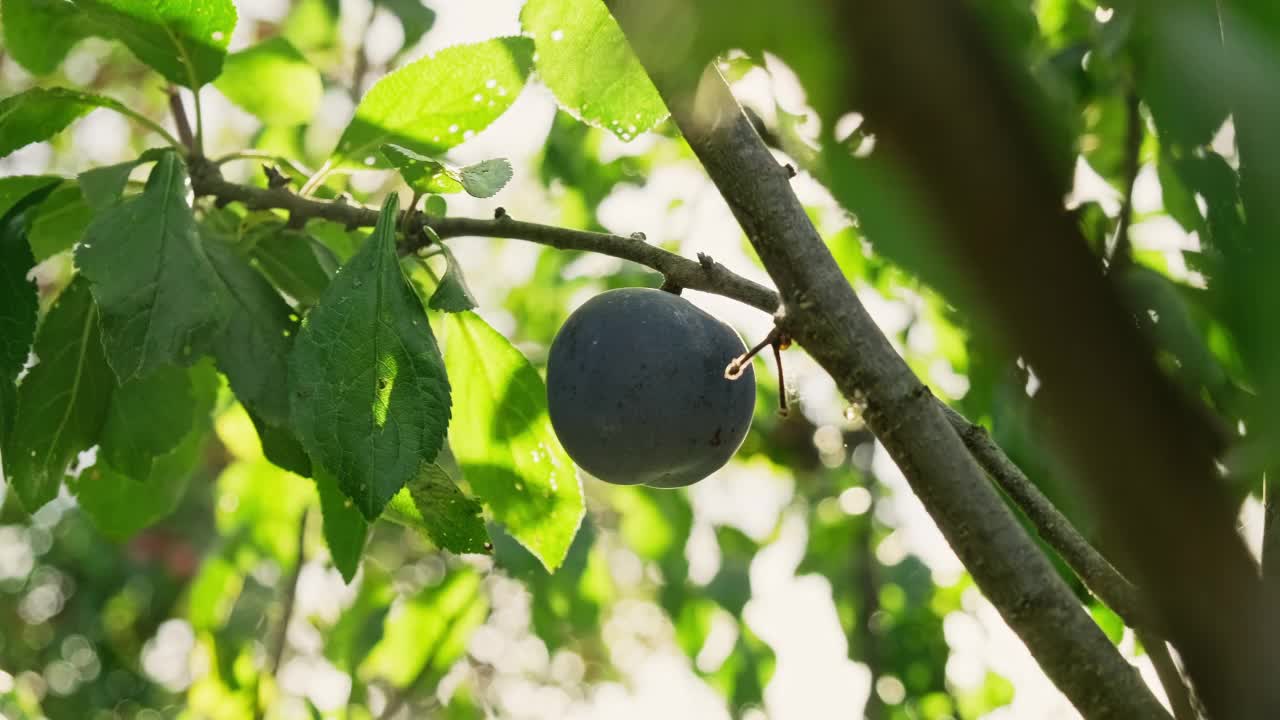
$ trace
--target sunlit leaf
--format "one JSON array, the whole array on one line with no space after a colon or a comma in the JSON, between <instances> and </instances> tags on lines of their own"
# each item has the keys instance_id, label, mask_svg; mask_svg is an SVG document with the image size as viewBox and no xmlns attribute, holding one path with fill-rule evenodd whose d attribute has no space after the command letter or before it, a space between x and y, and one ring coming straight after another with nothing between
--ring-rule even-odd
<instances>
[{"instance_id":1,"label":"sunlit leaf","mask_svg":"<svg viewBox=\"0 0 1280 720\"><path fill-rule=\"evenodd\" d=\"M124 108L119 102L110 98L63 88L34 88L0 100L0 158L30 144L46 140L58 134L74 121L98 107L117 109Z\"/></svg>"},{"instance_id":2,"label":"sunlit leaf","mask_svg":"<svg viewBox=\"0 0 1280 720\"><path fill-rule=\"evenodd\" d=\"M54 72L65 58L72 47L84 38L96 34L91 18L73 4L56 0L1 0L0 13L3 17L3 35L5 49L18 63L34 74L45 75Z\"/></svg>"},{"instance_id":3,"label":"sunlit leaf","mask_svg":"<svg viewBox=\"0 0 1280 720\"><path fill-rule=\"evenodd\" d=\"M513 174L511 163L504 158L486 160L463 168L459 172L459 177L464 188L468 194L478 198L487 198L491 197L501 190L510 180Z\"/></svg>"},{"instance_id":4,"label":"sunlit leaf","mask_svg":"<svg viewBox=\"0 0 1280 720\"><path fill-rule=\"evenodd\" d=\"M464 186L440 163L404 147L392 143L381 146L380 153L392 167L396 168L408 186L417 192L425 194L462 192Z\"/></svg>"},{"instance_id":5,"label":"sunlit leaf","mask_svg":"<svg viewBox=\"0 0 1280 720\"><path fill-rule=\"evenodd\" d=\"M273 37L227 57L221 74L214 85L235 103L269 125L295 125L311 121L323 94L323 87L319 71L305 59L297 49L282 37Z\"/></svg>"},{"instance_id":6,"label":"sunlit leaf","mask_svg":"<svg viewBox=\"0 0 1280 720\"><path fill-rule=\"evenodd\" d=\"M545 385L536 370L510 342L473 312L449 314L444 319L446 364L452 383L466 391L458 393L454 425L450 433L450 445L466 478L477 496L491 509L493 517L550 570L559 567L569 549L585 510L582 489L575 467L555 437L547 414Z\"/></svg>"},{"instance_id":7,"label":"sunlit leaf","mask_svg":"<svg viewBox=\"0 0 1280 720\"><path fill-rule=\"evenodd\" d=\"M398 202L394 193L385 201L375 233L357 255L345 265L306 318L292 350L289 369L293 420L298 436L316 466L335 477L341 490L370 521L376 518L387 503L418 470L421 463L433 460L442 446L450 415L450 394L444 364L419 301L401 272L395 249Z\"/></svg>"},{"instance_id":8,"label":"sunlit leaf","mask_svg":"<svg viewBox=\"0 0 1280 720\"><path fill-rule=\"evenodd\" d=\"M425 463L419 473L388 503L386 518L422 531L437 547L456 553L489 553L489 541L483 518L481 505L461 492L445 470L435 463Z\"/></svg>"},{"instance_id":9,"label":"sunlit leaf","mask_svg":"<svg viewBox=\"0 0 1280 720\"><path fill-rule=\"evenodd\" d=\"M608 130L623 140L630 140L653 128L668 115L667 108L602 0L530 0L521 12L521 22L526 32L534 39L537 49L536 69L565 111L591 125Z\"/></svg>"},{"instance_id":10,"label":"sunlit leaf","mask_svg":"<svg viewBox=\"0 0 1280 720\"><path fill-rule=\"evenodd\" d=\"M522 88L531 66L532 44L527 38L507 37L447 48L413 62L386 75L373 86L361 101L351 122L341 135L333 160L340 166L364 166L381 165L377 151L383 144L394 143L426 156L434 156L457 145L486 127L510 107Z\"/></svg>"},{"instance_id":11,"label":"sunlit leaf","mask_svg":"<svg viewBox=\"0 0 1280 720\"><path fill-rule=\"evenodd\" d=\"M237 21L236 7L232 0L74 0L75 4L89 15L96 34L122 41L138 59L160 73L172 83L195 89L215 79L221 71L226 49Z\"/></svg>"}]
</instances>

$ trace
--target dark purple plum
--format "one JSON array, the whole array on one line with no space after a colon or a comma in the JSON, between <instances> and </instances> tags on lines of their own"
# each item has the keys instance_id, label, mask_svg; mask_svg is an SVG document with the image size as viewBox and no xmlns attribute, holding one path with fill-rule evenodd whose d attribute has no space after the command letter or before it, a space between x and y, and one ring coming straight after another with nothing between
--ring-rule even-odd
<instances>
[{"instance_id":1,"label":"dark purple plum","mask_svg":"<svg viewBox=\"0 0 1280 720\"><path fill-rule=\"evenodd\" d=\"M596 478L615 484L675 488L697 483L726 464L748 433L755 401L755 378L750 364L738 380L728 381L723 374L730 361L745 352L744 344L732 328L675 294L643 287L608 291L593 298L572 313L553 341L546 371L550 420L562 445L577 464Z\"/></svg>"}]
</instances>

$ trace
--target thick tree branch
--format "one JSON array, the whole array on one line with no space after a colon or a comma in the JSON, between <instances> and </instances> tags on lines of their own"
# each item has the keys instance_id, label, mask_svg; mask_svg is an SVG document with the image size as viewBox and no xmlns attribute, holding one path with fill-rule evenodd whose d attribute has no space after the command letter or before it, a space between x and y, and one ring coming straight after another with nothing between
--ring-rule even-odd
<instances>
[{"instance_id":1,"label":"thick tree branch","mask_svg":"<svg viewBox=\"0 0 1280 720\"><path fill-rule=\"evenodd\" d=\"M1222 440L1199 406L1184 397L1160 370L1152 350L1061 204L1064 179L1052 168L1005 66L996 59L967 3L934 3L923 0L861 0L840 4L855 53L846 78L868 119L878 123L880 148L897 160L947 233L949 258L965 274L1009 346L1025 357L1041 381L1039 396L1077 479L1088 489L1108 537L1123 551L1116 559L1133 572L1182 656L1203 700L1216 717L1249 719L1280 717L1280 688L1269 675L1279 665L1277 627L1267 623L1258 571L1234 528L1234 515L1214 465Z\"/></svg>"},{"instance_id":2,"label":"thick tree branch","mask_svg":"<svg viewBox=\"0 0 1280 720\"><path fill-rule=\"evenodd\" d=\"M611 3L614 14L672 112L673 119L719 189L781 291L785 309L785 327L831 375L844 395L867 400L866 423L891 455L977 583L1055 683L1087 717L1095 718L1168 718L1167 713L1089 617L997 495L928 392L900 358L859 301L789 186L789 173L775 161L717 72L708 73L695 96L687 75L666 75L671 53L665 34L645 32L653 28L651 3L621 0Z\"/></svg>"}]
</instances>

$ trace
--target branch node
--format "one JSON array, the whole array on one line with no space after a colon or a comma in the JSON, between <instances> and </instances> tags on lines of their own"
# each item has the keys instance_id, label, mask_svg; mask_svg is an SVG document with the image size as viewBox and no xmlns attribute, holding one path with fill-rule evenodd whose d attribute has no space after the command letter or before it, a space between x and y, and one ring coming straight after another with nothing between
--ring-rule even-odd
<instances>
[{"instance_id":1,"label":"branch node","mask_svg":"<svg viewBox=\"0 0 1280 720\"><path fill-rule=\"evenodd\" d=\"M666 292L679 296L683 292L683 287L674 281L668 276L664 276L664 280L659 289Z\"/></svg>"},{"instance_id":2,"label":"branch node","mask_svg":"<svg viewBox=\"0 0 1280 720\"><path fill-rule=\"evenodd\" d=\"M698 262L704 271L709 273L713 271L715 264L713 258L708 254L699 252L697 255Z\"/></svg>"},{"instance_id":3,"label":"branch node","mask_svg":"<svg viewBox=\"0 0 1280 720\"><path fill-rule=\"evenodd\" d=\"M782 166L788 179L797 177L797 171L795 167L789 163Z\"/></svg>"},{"instance_id":4,"label":"branch node","mask_svg":"<svg viewBox=\"0 0 1280 720\"><path fill-rule=\"evenodd\" d=\"M641 231L637 231L630 234L631 239L641 241L643 242L647 240L647 237L645 233Z\"/></svg>"},{"instance_id":5,"label":"branch node","mask_svg":"<svg viewBox=\"0 0 1280 720\"><path fill-rule=\"evenodd\" d=\"M509 220L510 217L504 207L498 206L494 211L494 220Z\"/></svg>"},{"instance_id":6,"label":"branch node","mask_svg":"<svg viewBox=\"0 0 1280 720\"><path fill-rule=\"evenodd\" d=\"M267 179L269 189L277 189L287 187L292 181L291 177L283 173L277 168L267 164L263 164L262 167Z\"/></svg>"},{"instance_id":7,"label":"branch node","mask_svg":"<svg viewBox=\"0 0 1280 720\"><path fill-rule=\"evenodd\" d=\"M290 212L288 220L285 225L286 229L301 230L306 226L307 218L305 214L297 212Z\"/></svg>"}]
</instances>

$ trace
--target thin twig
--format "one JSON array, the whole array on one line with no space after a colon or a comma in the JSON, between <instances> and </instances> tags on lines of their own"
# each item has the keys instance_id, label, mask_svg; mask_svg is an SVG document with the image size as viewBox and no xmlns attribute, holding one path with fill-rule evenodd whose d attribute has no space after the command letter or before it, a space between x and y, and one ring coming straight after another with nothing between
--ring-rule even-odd
<instances>
[{"instance_id":1,"label":"thin twig","mask_svg":"<svg viewBox=\"0 0 1280 720\"><path fill-rule=\"evenodd\" d=\"M518 221L507 216L491 219L451 217L434 217L415 211L405 224L407 241L401 247L402 253L412 252L424 244L422 226L430 227L442 239L471 236L520 239L562 249L594 252L632 261L657 271L682 287L731 297L770 314L778 307L778 296L774 291L738 275L708 258L705 263L688 259L635 238ZM233 183L224 179L211 163L192 163L192 186L196 195L214 197L220 202L239 202L254 210L271 209L285 210L295 224L312 219L325 219L353 228L375 226L379 217L376 210L358 205L312 199L284 188L261 188Z\"/></svg>"},{"instance_id":2,"label":"thin twig","mask_svg":"<svg viewBox=\"0 0 1280 720\"><path fill-rule=\"evenodd\" d=\"M1131 261L1131 250L1130 229L1133 217L1133 205L1134 189L1140 168L1140 151L1144 136L1144 131L1140 108L1140 100L1136 91L1131 89L1126 96L1126 109L1127 119L1123 169L1125 186L1125 190L1119 214L1115 240L1110 256L1112 267Z\"/></svg>"},{"instance_id":3,"label":"thin twig","mask_svg":"<svg viewBox=\"0 0 1280 720\"><path fill-rule=\"evenodd\" d=\"M1136 635L1145 648L1168 698L1175 720L1198 720L1199 716L1192 702L1189 689L1171 655L1165 640L1152 634L1137 630Z\"/></svg>"},{"instance_id":4,"label":"thin twig","mask_svg":"<svg viewBox=\"0 0 1280 720\"><path fill-rule=\"evenodd\" d=\"M177 132L181 143L189 152L194 154L196 150L196 141L180 95L176 88L170 87L168 91L168 99L171 113L174 119Z\"/></svg>"},{"instance_id":5,"label":"thin twig","mask_svg":"<svg viewBox=\"0 0 1280 720\"><path fill-rule=\"evenodd\" d=\"M270 658L269 670L272 677L277 674L282 661L287 640L287 632L294 610L298 584L305 556L305 538L309 509L304 509L298 522L297 549L295 562L286 585L286 592L283 602L284 612L278 630Z\"/></svg>"}]
</instances>

